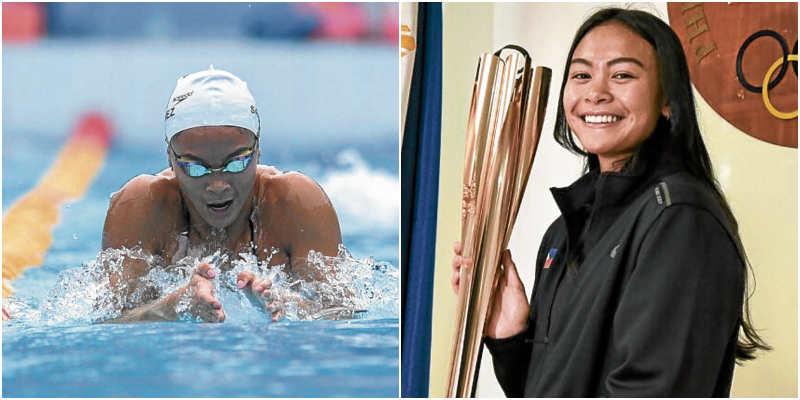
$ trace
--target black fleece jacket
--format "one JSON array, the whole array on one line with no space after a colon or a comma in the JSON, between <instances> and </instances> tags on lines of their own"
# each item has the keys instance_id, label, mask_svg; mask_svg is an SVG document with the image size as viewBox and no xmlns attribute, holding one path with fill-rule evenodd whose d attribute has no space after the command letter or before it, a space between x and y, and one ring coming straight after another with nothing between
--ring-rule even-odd
<instances>
[{"instance_id":1,"label":"black fleece jacket","mask_svg":"<svg viewBox=\"0 0 800 400\"><path fill-rule=\"evenodd\" d=\"M485 341L493 357L496 376L508 397L729 397L735 361L735 349L741 320L744 285L744 264L738 253L728 221L712 190L685 173L663 169L646 174L589 173L567 188L550 189L563 215L548 228L539 249L528 326L524 332L511 338ZM573 245L578 257L568 269L566 260Z\"/></svg>"}]
</instances>

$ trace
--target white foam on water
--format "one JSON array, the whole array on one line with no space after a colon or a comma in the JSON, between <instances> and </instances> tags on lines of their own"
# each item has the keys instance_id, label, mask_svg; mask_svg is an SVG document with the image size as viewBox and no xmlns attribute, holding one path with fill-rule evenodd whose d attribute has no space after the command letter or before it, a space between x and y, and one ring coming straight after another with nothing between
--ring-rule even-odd
<instances>
[{"instance_id":1,"label":"white foam on water","mask_svg":"<svg viewBox=\"0 0 800 400\"><path fill-rule=\"evenodd\" d=\"M284 320L291 321L350 318L377 319L399 317L399 269L389 263L375 262L372 257L359 259L352 256L344 246L340 246L337 257L327 257L313 251L309 253L308 260L327 277L327 282L305 281L286 273L281 265L271 266L268 259L260 264L252 254L239 254L240 258L230 261L231 268L221 272L213 282L215 296L223 306L227 323L268 322L271 316L260 306L256 305L236 286L238 273L246 271L274 282L271 291L283 301L286 313ZM189 256L166 268L158 257L146 255L136 246L134 249L111 249L100 252L95 260L78 267L61 271L57 283L41 306L33 299L3 298L3 307L11 313L15 323L34 325L68 325L94 323L121 316L122 310L141 306L176 291L189 283L196 265L201 261L222 265L229 260L218 251L201 259ZM131 283L136 289L124 296L126 281L120 280L120 288L114 289L108 284L113 276L120 276L122 263L127 257L144 260L153 267L147 275ZM180 321L201 322L189 312L189 297L177 306Z\"/></svg>"},{"instance_id":2,"label":"white foam on water","mask_svg":"<svg viewBox=\"0 0 800 400\"><path fill-rule=\"evenodd\" d=\"M348 228L360 231L395 231L399 229L400 206L400 189L399 178L386 171L372 169L356 149L346 149L337 156L337 164L343 168L331 173L321 180L320 184L332 200L340 219L355 223Z\"/></svg>"}]
</instances>

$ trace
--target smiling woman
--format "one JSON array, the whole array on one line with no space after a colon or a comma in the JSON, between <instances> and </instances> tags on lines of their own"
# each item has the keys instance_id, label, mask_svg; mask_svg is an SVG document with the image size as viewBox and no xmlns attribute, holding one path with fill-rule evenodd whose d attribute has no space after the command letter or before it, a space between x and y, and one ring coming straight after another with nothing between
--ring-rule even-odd
<instances>
[{"instance_id":1,"label":"smiling woman","mask_svg":"<svg viewBox=\"0 0 800 400\"><path fill-rule=\"evenodd\" d=\"M578 29L568 54L558 105L554 137L566 149L584 157L585 172L572 186L550 189L562 215L546 230L537 254L534 287L529 301L509 251L504 254L486 331L497 378L508 397L705 397L730 395L735 362L753 359L757 351L770 349L751 326L747 290L748 263L736 221L717 182L699 128L685 56L677 36L663 21L645 12L613 8L597 11ZM460 268L469 268L472 261L462 257L459 242L454 249L452 284L460 291Z\"/></svg>"},{"instance_id":2,"label":"smiling woman","mask_svg":"<svg viewBox=\"0 0 800 400\"><path fill-rule=\"evenodd\" d=\"M598 27L587 34L576 49L569 67L569 78L564 89L563 101L568 123L586 151L599 157L601 171L619 171L625 162L654 130L660 114L667 118L668 112L660 86L655 51L643 38L624 25L617 23L611 23Z\"/></svg>"}]
</instances>

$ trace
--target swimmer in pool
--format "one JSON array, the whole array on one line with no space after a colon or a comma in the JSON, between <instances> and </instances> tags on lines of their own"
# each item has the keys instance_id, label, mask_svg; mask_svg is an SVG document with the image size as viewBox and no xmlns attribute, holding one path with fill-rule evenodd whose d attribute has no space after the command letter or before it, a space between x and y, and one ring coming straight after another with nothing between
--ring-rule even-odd
<instances>
[{"instance_id":1,"label":"swimmer in pool","mask_svg":"<svg viewBox=\"0 0 800 400\"><path fill-rule=\"evenodd\" d=\"M272 255L270 266L283 264L287 273L300 279L326 281L326 276L305 260L311 249L328 256L336 256L342 242L338 218L330 200L319 185L309 177L297 172L281 172L271 166L259 165L261 123L253 97L242 80L230 73L212 68L180 78L167 106L165 117L165 127L169 168L155 175L139 175L128 182L112 196L104 225L102 249L140 247L144 253L160 257L165 265L172 265L188 255L206 256L221 248L232 260L242 253L252 253L261 263ZM213 290L212 280L219 272L210 264L201 261L196 267L190 283L173 293L164 294L144 305L123 309L122 316L108 322L134 322L175 320L179 318L176 308L180 300L191 299L189 313L208 322L223 322L226 316ZM237 277L237 289L245 292L251 300L263 307L275 322L285 316L281 300L271 295L271 281L243 271ZM136 289L131 282L146 275L154 266L144 261L126 257L120 274L111 274L111 286L127 299Z\"/></svg>"}]
</instances>

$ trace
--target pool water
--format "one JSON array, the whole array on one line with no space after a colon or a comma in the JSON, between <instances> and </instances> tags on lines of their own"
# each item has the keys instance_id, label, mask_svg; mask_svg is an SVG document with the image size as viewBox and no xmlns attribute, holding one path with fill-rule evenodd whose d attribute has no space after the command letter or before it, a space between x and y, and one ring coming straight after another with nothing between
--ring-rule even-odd
<instances>
[{"instance_id":1,"label":"pool water","mask_svg":"<svg viewBox=\"0 0 800 400\"><path fill-rule=\"evenodd\" d=\"M395 397L399 395L399 309L398 232L399 192L396 146L379 147L327 146L325 152L334 156L320 158L309 148L306 159L281 160L279 153L270 158L279 169L303 171L322 184L338 211L345 249L346 271L351 271L358 304L366 310L353 319L336 321L309 321L291 317L279 323L270 323L266 314L248 305L241 296L218 287L220 299L228 317L224 323L167 322L120 325L99 324L84 301L97 286L88 277L99 253L102 228L109 195L138 173L156 173L167 166L164 150L125 145L112 147L105 166L84 199L62 206L60 223L53 230L53 244L41 267L27 270L24 276L14 281L15 297L4 301L18 318L2 323L3 371L2 396L9 397ZM31 168L30 153L40 160L52 160L60 150L49 138L3 133L3 209L33 187L49 165L45 162L37 162L42 168ZM383 196L356 192L358 187L384 187ZM377 212L366 219L363 208Z\"/></svg>"},{"instance_id":2,"label":"pool water","mask_svg":"<svg viewBox=\"0 0 800 400\"><path fill-rule=\"evenodd\" d=\"M204 324L163 322L127 325L107 325L31 327L4 322L3 329L3 397L398 397L398 334L399 324L397 319L374 320L326 321L289 323Z\"/></svg>"}]
</instances>

